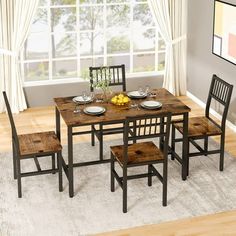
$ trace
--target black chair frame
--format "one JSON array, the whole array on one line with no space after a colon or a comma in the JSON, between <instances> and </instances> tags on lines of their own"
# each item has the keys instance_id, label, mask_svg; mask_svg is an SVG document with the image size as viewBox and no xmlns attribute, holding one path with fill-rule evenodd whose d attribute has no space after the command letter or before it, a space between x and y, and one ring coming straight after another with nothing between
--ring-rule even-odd
<instances>
[{"instance_id":1,"label":"black chair frame","mask_svg":"<svg viewBox=\"0 0 236 236\"><path fill-rule=\"evenodd\" d=\"M118 65L103 67L89 67L90 81L90 91L93 92L94 90L94 81L95 83L104 78L101 78L101 76L105 76L105 79L109 79L109 85L110 87L115 86L120 86L122 87L122 91L125 92L126 90L126 83L125 66L123 63L122 65ZM108 123L105 125L100 124L98 128L96 128L94 124L91 127L91 142L92 146L95 146L95 136L96 136L99 142L99 156L100 160L103 160L103 136L106 135L110 135L123 133L124 129L124 124L123 122L122 127L107 128L103 128L108 125L109 125ZM114 123L114 122L110 125L121 124L121 122ZM103 73L103 69L108 71L108 73ZM106 76L108 77L110 78L106 78Z\"/></svg>"},{"instance_id":2,"label":"black chair frame","mask_svg":"<svg viewBox=\"0 0 236 236\"><path fill-rule=\"evenodd\" d=\"M121 178L115 170L115 165L116 159L111 151L111 191L114 192L115 190L115 179L123 191L123 212L126 213L127 211L127 181L129 180L141 178L148 178L148 186L152 186L152 177L155 176L158 178L163 185L163 191L162 202L163 206L167 206L167 182L168 160L168 146L170 130L171 118L171 113L167 113L160 115L150 115L135 117L127 117L125 124L125 128L123 136L123 155L124 159L122 168L123 170L123 174ZM152 138L159 138L159 145L165 157L161 160L155 160L144 162L137 163L133 164L128 164L128 147L130 142L139 144L136 142L138 141L147 139ZM129 175L127 173L128 169L132 167L142 166L147 164L148 168L148 172L143 174ZM154 164L163 163L163 171L162 176L154 166Z\"/></svg>"},{"instance_id":3,"label":"black chair frame","mask_svg":"<svg viewBox=\"0 0 236 236\"><path fill-rule=\"evenodd\" d=\"M224 160L225 140L225 136L226 120L230 103L233 87L234 86L219 78L215 73L212 78L205 110L205 117L210 120L213 124L221 130L220 139L220 148L215 150L208 150L208 140L210 136L216 136L212 135L205 134L201 136L192 137L188 137L188 150L187 171L189 175L189 158L191 157L203 155L207 156L208 155L220 153L219 171L223 171L224 167ZM210 109L211 105L214 100L216 101L224 107L220 124L219 124L210 117ZM184 141L182 138L176 138L175 130L176 129L173 123L172 128L172 138L171 136L172 155L171 159L174 160L175 158L179 161L181 161L180 157L175 152L175 143ZM198 152L194 152L190 153L189 150L189 146L190 142L196 149L197 147ZM195 141L204 139L204 146L203 148Z\"/></svg>"},{"instance_id":4,"label":"black chair frame","mask_svg":"<svg viewBox=\"0 0 236 236\"><path fill-rule=\"evenodd\" d=\"M60 193L63 189L62 182L62 156L61 151L57 152L47 152L38 153L34 155L26 155L22 156L20 153L20 145L18 136L16 128L13 117L8 99L5 91L3 91L3 95L6 106L7 111L9 118L11 127L12 139L13 162L13 175L14 179L17 179L18 187L18 197L21 198L22 196L22 187L21 178L24 177L40 175L45 174L50 174L50 173L54 174L58 171L59 177L59 189ZM37 171L25 172L21 173L21 161L25 159L30 159L28 158L33 158L35 164L37 169ZM46 156L51 156L52 160L52 168L44 170L41 169L40 164L38 160L39 157L44 157ZM57 168L56 166L55 155L57 155Z\"/></svg>"}]
</instances>

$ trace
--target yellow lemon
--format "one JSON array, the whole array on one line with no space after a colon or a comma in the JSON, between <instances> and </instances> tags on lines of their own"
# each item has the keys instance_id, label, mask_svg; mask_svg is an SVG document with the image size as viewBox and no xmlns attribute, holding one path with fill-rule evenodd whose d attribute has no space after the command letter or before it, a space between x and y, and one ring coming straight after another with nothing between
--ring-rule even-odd
<instances>
[{"instance_id":1,"label":"yellow lemon","mask_svg":"<svg viewBox=\"0 0 236 236\"><path fill-rule=\"evenodd\" d=\"M124 97L123 100L124 104L125 103L129 102L129 98L128 97Z\"/></svg>"}]
</instances>

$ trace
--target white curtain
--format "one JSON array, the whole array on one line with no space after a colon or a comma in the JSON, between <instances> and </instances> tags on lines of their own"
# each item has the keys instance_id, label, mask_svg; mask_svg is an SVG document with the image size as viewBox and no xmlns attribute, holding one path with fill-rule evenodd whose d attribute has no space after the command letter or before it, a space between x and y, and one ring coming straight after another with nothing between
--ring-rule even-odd
<instances>
[{"instance_id":1,"label":"white curtain","mask_svg":"<svg viewBox=\"0 0 236 236\"><path fill-rule=\"evenodd\" d=\"M28 35L34 16L36 12L39 0L0 0L0 91L6 91L8 96L11 107L13 112L17 113L27 108L26 102L23 89L23 83L20 71L19 55L21 50ZM2 94L0 94L0 112L3 112L5 110L5 106Z\"/></svg>"},{"instance_id":2,"label":"white curtain","mask_svg":"<svg viewBox=\"0 0 236 236\"><path fill-rule=\"evenodd\" d=\"M148 0L149 6L156 23L160 30L160 34L161 34L166 44L165 70L163 86L165 88L175 95L186 95L186 36L187 14L187 0Z\"/></svg>"}]
</instances>

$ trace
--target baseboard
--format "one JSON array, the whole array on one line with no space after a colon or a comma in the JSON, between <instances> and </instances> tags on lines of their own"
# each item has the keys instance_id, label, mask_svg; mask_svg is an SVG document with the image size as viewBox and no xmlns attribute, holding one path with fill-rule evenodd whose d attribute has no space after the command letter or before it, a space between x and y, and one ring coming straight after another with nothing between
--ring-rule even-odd
<instances>
[{"instance_id":1,"label":"baseboard","mask_svg":"<svg viewBox=\"0 0 236 236\"><path fill-rule=\"evenodd\" d=\"M200 106L205 109L206 105L205 103L191 93L187 91L187 96ZM235 125L231 122L227 120L226 122L226 126L235 132L236 132L236 125ZM218 119L221 119L222 116L217 112L213 109L210 109L210 114L214 116Z\"/></svg>"}]
</instances>

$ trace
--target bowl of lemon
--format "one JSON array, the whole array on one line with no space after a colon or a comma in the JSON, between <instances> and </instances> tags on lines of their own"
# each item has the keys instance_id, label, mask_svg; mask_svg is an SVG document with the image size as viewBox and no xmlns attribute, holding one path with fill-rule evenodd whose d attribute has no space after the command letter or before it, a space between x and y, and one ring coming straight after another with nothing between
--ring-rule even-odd
<instances>
[{"instance_id":1,"label":"bowl of lemon","mask_svg":"<svg viewBox=\"0 0 236 236\"><path fill-rule=\"evenodd\" d=\"M123 94L121 94L114 96L111 100L111 102L115 105L122 106L128 104L130 100L127 96Z\"/></svg>"}]
</instances>

